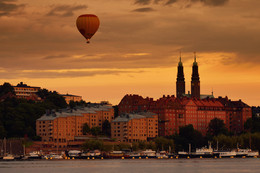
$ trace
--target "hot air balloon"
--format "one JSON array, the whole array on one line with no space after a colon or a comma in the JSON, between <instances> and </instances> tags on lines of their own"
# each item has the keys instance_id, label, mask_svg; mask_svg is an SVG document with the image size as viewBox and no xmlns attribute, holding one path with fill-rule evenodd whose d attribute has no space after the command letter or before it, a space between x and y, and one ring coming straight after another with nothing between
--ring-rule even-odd
<instances>
[{"instance_id":1,"label":"hot air balloon","mask_svg":"<svg viewBox=\"0 0 260 173\"><path fill-rule=\"evenodd\" d=\"M77 19L76 24L79 31L86 39L87 41L88 44L89 42L89 41L94 34L95 34L99 27L100 22L97 16L92 14L82 14L84 15L80 15Z\"/></svg>"}]
</instances>

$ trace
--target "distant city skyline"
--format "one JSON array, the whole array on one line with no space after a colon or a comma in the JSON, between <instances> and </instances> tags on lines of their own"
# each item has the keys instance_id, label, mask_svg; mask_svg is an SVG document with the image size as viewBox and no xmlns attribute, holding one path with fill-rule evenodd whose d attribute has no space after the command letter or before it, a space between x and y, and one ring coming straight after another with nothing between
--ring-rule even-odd
<instances>
[{"instance_id":1,"label":"distant city skyline","mask_svg":"<svg viewBox=\"0 0 260 173\"><path fill-rule=\"evenodd\" d=\"M176 87L177 67L181 49L186 85L186 94L190 90L190 86L193 58L193 52L196 51L200 78L201 93L210 95L213 89L214 97L227 96L233 100L241 99L251 106L260 106L260 51L259 47L260 43L260 12L258 8L260 1L256 0L247 1L241 0L210 0L206 1L192 0L179 0L175 1L167 0L124 0L120 1L112 0L97 0L89 2L81 0L74 2L68 0L58 1L47 0L43 1L23 0L2 0L0 4L0 84L7 82L16 85L21 82L33 86L37 86L65 94L81 95L85 101L98 102L105 100L117 105L125 94L136 94L157 99L165 95L176 95ZM100 22L100 28L90 41L90 44L86 44L84 39L78 31L76 25L76 20L78 16L86 13L98 15Z\"/></svg>"}]
</instances>

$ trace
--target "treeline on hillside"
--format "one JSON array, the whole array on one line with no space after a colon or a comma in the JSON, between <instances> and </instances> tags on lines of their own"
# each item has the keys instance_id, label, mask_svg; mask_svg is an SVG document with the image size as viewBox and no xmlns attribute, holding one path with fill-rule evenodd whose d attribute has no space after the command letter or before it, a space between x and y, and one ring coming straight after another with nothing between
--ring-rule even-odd
<instances>
[{"instance_id":1,"label":"treeline on hillside","mask_svg":"<svg viewBox=\"0 0 260 173\"><path fill-rule=\"evenodd\" d=\"M55 91L50 91L43 89L37 93L40 98L41 96L42 102L37 102L30 100L22 99L18 99L15 97L8 97L0 102L0 138L24 137L27 136L31 138L35 137L35 128L36 130L35 124L36 120L44 114L47 109L58 109L65 108L68 106L64 98ZM4 83L0 88L0 97L1 97L9 93L15 94L12 86L8 83Z\"/></svg>"}]
</instances>

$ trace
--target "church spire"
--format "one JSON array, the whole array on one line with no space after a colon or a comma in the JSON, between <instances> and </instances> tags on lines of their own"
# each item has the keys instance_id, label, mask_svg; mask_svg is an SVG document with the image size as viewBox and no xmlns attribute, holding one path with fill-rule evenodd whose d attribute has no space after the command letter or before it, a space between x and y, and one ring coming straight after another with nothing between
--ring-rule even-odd
<instances>
[{"instance_id":1,"label":"church spire","mask_svg":"<svg viewBox=\"0 0 260 173\"><path fill-rule=\"evenodd\" d=\"M194 59L193 66L198 66L197 62L196 61L197 57L196 56L196 52L194 52Z\"/></svg>"},{"instance_id":2,"label":"church spire","mask_svg":"<svg viewBox=\"0 0 260 173\"><path fill-rule=\"evenodd\" d=\"M180 60L178 64L177 78L176 85L176 94L177 98L179 98L183 97L183 96L185 93L185 81L183 69L183 64L181 60L181 51L180 53Z\"/></svg>"},{"instance_id":3,"label":"church spire","mask_svg":"<svg viewBox=\"0 0 260 173\"><path fill-rule=\"evenodd\" d=\"M180 52L180 56L178 66L183 66L183 64L181 60L181 50Z\"/></svg>"},{"instance_id":4,"label":"church spire","mask_svg":"<svg viewBox=\"0 0 260 173\"><path fill-rule=\"evenodd\" d=\"M196 52L194 52L194 60L192 70L192 74L191 89L191 96L196 98L199 99L200 97L200 79L198 71L198 64L196 60L197 56L196 58Z\"/></svg>"}]
</instances>

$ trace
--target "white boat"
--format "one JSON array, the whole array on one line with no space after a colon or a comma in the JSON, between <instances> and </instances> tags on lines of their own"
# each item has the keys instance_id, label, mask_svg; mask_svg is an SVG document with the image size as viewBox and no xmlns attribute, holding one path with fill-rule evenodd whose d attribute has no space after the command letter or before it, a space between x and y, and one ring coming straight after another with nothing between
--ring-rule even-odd
<instances>
[{"instance_id":1,"label":"white boat","mask_svg":"<svg viewBox=\"0 0 260 173\"><path fill-rule=\"evenodd\" d=\"M146 150L141 152L143 153L141 153L142 155L147 157L150 158L155 158L156 156L156 151L154 151L150 149Z\"/></svg>"},{"instance_id":2,"label":"white boat","mask_svg":"<svg viewBox=\"0 0 260 173\"><path fill-rule=\"evenodd\" d=\"M195 154L199 155L212 154L213 152L213 150L210 145L209 148L204 147L200 148L196 148Z\"/></svg>"},{"instance_id":3,"label":"white boat","mask_svg":"<svg viewBox=\"0 0 260 173\"><path fill-rule=\"evenodd\" d=\"M239 148L233 151L237 152L236 153L236 157L245 157L243 156L248 157L258 157L259 156L259 152L257 151L253 151L250 149L241 149Z\"/></svg>"},{"instance_id":4,"label":"white boat","mask_svg":"<svg viewBox=\"0 0 260 173\"><path fill-rule=\"evenodd\" d=\"M50 160L55 159L53 160L59 159L63 159L63 156L55 153L50 153L50 154L43 157L46 159L52 159Z\"/></svg>"},{"instance_id":5,"label":"white boat","mask_svg":"<svg viewBox=\"0 0 260 173\"><path fill-rule=\"evenodd\" d=\"M70 157L74 157L75 158L80 156L81 152L82 151L76 150L70 150L68 153L69 158Z\"/></svg>"},{"instance_id":6,"label":"white boat","mask_svg":"<svg viewBox=\"0 0 260 173\"><path fill-rule=\"evenodd\" d=\"M15 157L13 155L9 154L5 156L4 155L3 160L8 161L15 160Z\"/></svg>"},{"instance_id":7,"label":"white boat","mask_svg":"<svg viewBox=\"0 0 260 173\"><path fill-rule=\"evenodd\" d=\"M235 157L236 156L236 152L234 151L214 151L214 154L219 154L219 157Z\"/></svg>"},{"instance_id":8,"label":"white boat","mask_svg":"<svg viewBox=\"0 0 260 173\"><path fill-rule=\"evenodd\" d=\"M41 159L42 157L42 156L41 152L37 151L32 151L34 152L30 152L27 157L29 158L27 159Z\"/></svg>"},{"instance_id":9,"label":"white boat","mask_svg":"<svg viewBox=\"0 0 260 173\"><path fill-rule=\"evenodd\" d=\"M96 150L88 152L90 153L90 156L101 156L101 152L99 150Z\"/></svg>"},{"instance_id":10,"label":"white boat","mask_svg":"<svg viewBox=\"0 0 260 173\"><path fill-rule=\"evenodd\" d=\"M156 153L156 157L159 158L168 158L168 156L166 152L167 151L161 151L158 153Z\"/></svg>"},{"instance_id":11,"label":"white boat","mask_svg":"<svg viewBox=\"0 0 260 173\"><path fill-rule=\"evenodd\" d=\"M209 143L209 147L196 148L196 151L195 152L191 152L191 157L200 158L198 157L207 158L218 157L219 155L218 153L214 153L212 148L210 144Z\"/></svg>"},{"instance_id":12,"label":"white boat","mask_svg":"<svg viewBox=\"0 0 260 173\"><path fill-rule=\"evenodd\" d=\"M236 148L238 149L234 150L236 153L236 157L243 157L247 156L249 149L242 149Z\"/></svg>"},{"instance_id":13,"label":"white boat","mask_svg":"<svg viewBox=\"0 0 260 173\"><path fill-rule=\"evenodd\" d=\"M131 158L136 157L134 158L141 157L141 154L137 152L130 152L132 153L128 153L129 157Z\"/></svg>"},{"instance_id":14,"label":"white boat","mask_svg":"<svg viewBox=\"0 0 260 173\"><path fill-rule=\"evenodd\" d=\"M247 155L247 157L259 157L259 152L257 151L249 151Z\"/></svg>"}]
</instances>

